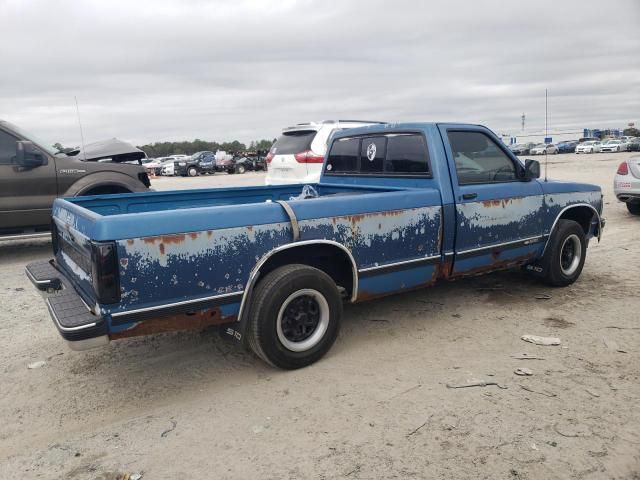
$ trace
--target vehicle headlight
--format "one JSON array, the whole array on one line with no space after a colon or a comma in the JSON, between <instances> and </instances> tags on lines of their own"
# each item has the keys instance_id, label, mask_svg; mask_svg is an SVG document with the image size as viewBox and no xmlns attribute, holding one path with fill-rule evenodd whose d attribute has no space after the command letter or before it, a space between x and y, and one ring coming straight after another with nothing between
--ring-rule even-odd
<instances>
[{"instance_id":1,"label":"vehicle headlight","mask_svg":"<svg viewBox=\"0 0 640 480\"><path fill-rule=\"evenodd\" d=\"M187 163L182 161L180 162L179 163L180 166L185 166L186 164Z\"/></svg>"}]
</instances>

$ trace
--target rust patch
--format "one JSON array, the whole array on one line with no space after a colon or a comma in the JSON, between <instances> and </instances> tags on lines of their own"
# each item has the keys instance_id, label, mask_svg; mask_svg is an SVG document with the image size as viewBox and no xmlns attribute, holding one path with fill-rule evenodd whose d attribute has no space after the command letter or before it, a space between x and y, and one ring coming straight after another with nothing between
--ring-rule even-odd
<instances>
[{"instance_id":1,"label":"rust patch","mask_svg":"<svg viewBox=\"0 0 640 480\"><path fill-rule=\"evenodd\" d=\"M216 326L236 321L235 317L223 317L219 309L215 309L200 311L193 314L183 314L156 318L139 322L132 327L124 331L112 333L109 337L113 340L138 336L185 330L201 330L209 326Z\"/></svg>"},{"instance_id":2,"label":"rust patch","mask_svg":"<svg viewBox=\"0 0 640 480\"><path fill-rule=\"evenodd\" d=\"M249 225L246 227L249 232L251 232L253 230L253 226L251 225Z\"/></svg>"},{"instance_id":3,"label":"rust patch","mask_svg":"<svg viewBox=\"0 0 640 480\"><path fill-rule=\"evenodd\" d=\"M382 298L395 294L409 292L433 286L436 282L435 278L431 278L431 279L425 282L409 288L402 288L398 290L380 293L375 293L369 292L365 290L359 290L357 298L355 303L359 303Z\"/></svg>"},{"instance_id":4,"label":"rust patch","mask_svg":"<svg viewBox=\"0 0 640 480\"><path fill-rule=\"evenodd\" d=\"M196 240L199 236L199 233L195 232L192 232L188 234L189 236L192 240Z\"/></svg>"},{"instance_id":5,"label":"rust patch","mask_svg":"<svg viewBox=\"0 0 640 480\"><path fill-rule=\"evenodd\" d=\"M352 223L357 223L365 219L368 215L369 214L359 214L355 215L351 215L347 217Z\"/></svg>"},{"instance_id":6,"label":"rust patch","mask_svg":"<svg viewBox=\"0 0 640 480\"><path fill-rule=\"evenodd\" d=\"M502 199L486 200L481 202L484 207L489 208L497 208L499 207L504 208L509 205L522 202L524 197L514 197L510 198Z\"/></svg>"},{"instance_id":7,"label":"rust patch","mask_svg":"<svg viewBox=\"0 0 640 480\"><path fill-rule=\"evenodd\" d=\"M124 258L120 259L120 265L124 268L126 269L128 265L129 259L127 258Z\"/></svg>"},{"instance_id":8,"label":"rust patch","mask_svg":"<svg viewBox=\"0 0 640 480\"><path fill-rule=\"evenodd\" d=\"M384 217L391 216L398 216L402 215L405 211L406 210L393 210L389 211L385 211L378 213Z\"/></svg>"},{"instance_id":9,"label":"rust patch","mask_svg":"<svg viewBox=\"0 0 640 480\"><path fill-rule=\"evenodd\" d=\"M163 255L165 254L165 248L164 243L160 243L159 246L159 250L162 256Z\"/></svg>"},{"instance_id":10,"label":"rust patch","mask_svg":"<svg viewBox=\"0 0 640 480\"><path fill-rule=\"evenodd\" d=\"M186 234L174 234L172 235L167 235L151 237L144 237L143 241L148 244L154 244L157 242L168 244L179 244L184 242L186 238ZM188 235L193 235L192 233Z\"/></svg>"},{"instance_id":11,"label":"rust patch","mask_svg":"<svg viewBox=\"0 0 640 480\"><path fill-rule=\"evenodd\" d=\"M454 279L472 276L476 276L495 271L507 269L524 264L535 257L535 252L503 260L497 260L489 265L472 269L464 272L457 273L450 275L449 279Z\"/></svg>"},{"instance_id":12,"label":"rust patch","mask_svg":"<svg viewBox=\"0 0 640 480\"><path fill-rule=\"evenodd\" d=\"M437 264L434 270L434 279L449 279L451 275L453 264L453 260L449 259Z\"/></svg>"},{"instance_id":13,"label":"rust patch","mask_svg":"<svg viewBox=\"0 0 640 480\"><path fill-rule=\"evenodd\" d=\"M127 243L128 245L132 245L134 244L134 240L132 239L127 239Z\"/></svg>"},{"instance_id":14,"label":"rust patch","mask_svg":"<svg viewBox=\"0 0 640 480\"><path fill-rule=\"evenodd\" d=\"M210 238L211 236L212 238L213 232L212 230L208 230L207 232L207 236Z\"/></svg>"}]
</instances>

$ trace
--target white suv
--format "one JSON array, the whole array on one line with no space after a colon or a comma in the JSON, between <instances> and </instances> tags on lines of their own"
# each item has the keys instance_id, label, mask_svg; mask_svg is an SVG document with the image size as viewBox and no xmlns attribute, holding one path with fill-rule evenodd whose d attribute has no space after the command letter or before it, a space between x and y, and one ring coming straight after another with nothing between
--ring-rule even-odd
<instances>
[{"instance_id":1,"label":"white suv","mask_svg":"<svg viewBox=\"0 0 640 480\"><path fill-rule=\"evenodd\" d=\"M349 120L328 120L321 122L302 123L284 129L281 135L271 149L266 158L268 171L265 181L265 185L276 185L296 183L317 183L320 178L322 165L330 137L334 131L383 123L385 122Z\"/></svg>"}]
</instances>

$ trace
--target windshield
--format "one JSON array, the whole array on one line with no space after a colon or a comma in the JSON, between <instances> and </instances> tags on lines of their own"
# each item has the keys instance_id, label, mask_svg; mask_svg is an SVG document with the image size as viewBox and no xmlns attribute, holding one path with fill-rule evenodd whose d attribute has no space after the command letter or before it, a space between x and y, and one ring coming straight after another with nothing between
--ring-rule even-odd
<instances>
[{"instance_id":1,"label":"windshield","mask_svg":"<svg viewBox=\"0 0 640 480\"><path fill-rule=\"evenodd\" d=\"M539 144L534 148L545 148L546 146L546 144Z\"/></svg>"},{"instance_id":2,"label":"windshield","mask_svg":"<svg viewBox=\"0 0 640 480\"><path fill-rule=\"evenodd\" d=\"M47 142L40 139L18 127L10 123L11 122L3 122L9 129L14 131L21 137L35 144L47 153L53 156L57 154L57 150L48 144Z\"/></svg>"}]
</instances>

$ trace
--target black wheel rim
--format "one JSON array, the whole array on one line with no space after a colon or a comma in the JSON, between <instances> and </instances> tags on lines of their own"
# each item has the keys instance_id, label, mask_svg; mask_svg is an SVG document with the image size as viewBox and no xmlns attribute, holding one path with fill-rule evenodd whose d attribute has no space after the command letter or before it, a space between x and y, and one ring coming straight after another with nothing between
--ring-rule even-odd
<instances>
[{"instance_id":1,"label":"black wheel rim","mask_svg":"<svg viewBox=\"0 0 640 480\"><path fill-rule=\"evenodd\" d=\"M572 262L575 255L573 243L571 242L566 242L561 253L561 264L564 270L568 270Z\"/></svg>"},{"instance_id":2,"label":"black wheel rim","mask_svg":"<svg viewBox=\"0 0 640 480\"><path fill-rule=\"evenodd\" d=\"M285 309L282 316L282 331L287 340L294 342L301 342L309 338L314 332L318 326L321 314L320 307L315 298L307 295L303 295L292 300Z\"/></svg>"}]
</instances>

